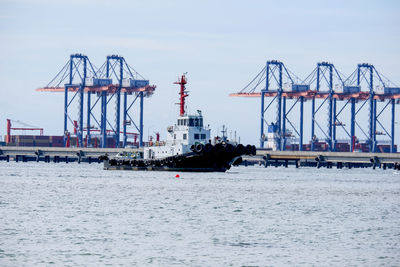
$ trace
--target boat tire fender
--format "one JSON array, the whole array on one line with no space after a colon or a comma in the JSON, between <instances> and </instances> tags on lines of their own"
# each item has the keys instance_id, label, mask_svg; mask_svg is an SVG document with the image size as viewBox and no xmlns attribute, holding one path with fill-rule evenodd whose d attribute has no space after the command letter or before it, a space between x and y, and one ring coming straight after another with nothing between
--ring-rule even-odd
<instances>
[{"instance_id":1,"label":"boat tire fender","mask_svg":"<svg viewBox=\"0 0 400 267\"><path fill-rule=\"evenodd\" d=\"M198 153L202 152L204 148L204 145L200 143L201 144L197 144L195 147L195 151Z\"/></svg>"}]
</instances>

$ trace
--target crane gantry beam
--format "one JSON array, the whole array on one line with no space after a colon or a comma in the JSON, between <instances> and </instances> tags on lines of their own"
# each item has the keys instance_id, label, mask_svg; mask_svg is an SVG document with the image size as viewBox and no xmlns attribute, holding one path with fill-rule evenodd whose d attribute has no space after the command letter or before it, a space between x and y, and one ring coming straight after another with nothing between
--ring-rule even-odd
<instances>
[{"instance_id":1,"label":"crane gantry beam","mask_svg":"<svg viewBox=\"0 0 400 267\"><path fill-rule=\"evenodd\" d=\"M90 92L91 93L101 93L105 90L108 94L112 94L116 92L117 92L118 85L114 84L112 85L97 87L89 87L87 86L83 88L84 92L86 93ZM149 86L147 86L136 88L122 87L121 92L131 94L140 92L144 92L145 94L149 96L154 93L156 86L147 85ZM36 91L41 92L63 92L65 91L65 87L44 87L42 88L37 88ZM68 92L78 92L80 88L79 86L68 86Z\"/></svg>"}]
</instances>

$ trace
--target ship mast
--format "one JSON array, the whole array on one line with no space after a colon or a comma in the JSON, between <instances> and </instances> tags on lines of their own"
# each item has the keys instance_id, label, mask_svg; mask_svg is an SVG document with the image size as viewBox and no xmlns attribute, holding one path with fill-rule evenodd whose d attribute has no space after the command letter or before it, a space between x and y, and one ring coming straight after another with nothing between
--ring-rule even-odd
<instances>
[{"instance_id":1,"label":"ship mast","mask_svg":"<svg viewBox=\"0 0 400 267\"><path fill-rule=\"evenodd\" d=\"M180 115L181 117L185 115L185 99L188 95L186 91L185 93L185 85L187 82L187 78L186 80L185 74L183 74L180 79L176 82L173 83L175 84L179 84L180 86L180 104L179 102L180 108Z\"/></svg>"}]
</instances>

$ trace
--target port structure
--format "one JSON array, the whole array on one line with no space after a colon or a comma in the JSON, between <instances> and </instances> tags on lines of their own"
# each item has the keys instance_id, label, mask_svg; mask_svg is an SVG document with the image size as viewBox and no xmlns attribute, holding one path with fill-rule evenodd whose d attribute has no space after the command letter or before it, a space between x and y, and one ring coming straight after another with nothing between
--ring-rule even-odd
<instances>
[{"instance_id":1,"label":"port structure","mask_svg":"<svg viewBox=\"0 0 400 267\"><path fill-rule=\"evenodd\" d=\"M315 95L312 96L311 101L311 150L315 150L315 143L317 139L315 128L316 125L323 134L329 151L335 151L337 126L345 127L341 120L339 120L339 115L342 113L343 109L337 112L337 100L334 96L334 83L339 87L343 87L344 83L343 79L339 72L332 63L324 62L320 62L307 78L305 79L304 83L309 85L308 89L315 88ZM318 114L324 106L326 106L327 116L326 115L327 122L327 126L324 130L316 118ZM316 98L318 97L322 98L322 102L316 107ZM347 133L346 129L344 128L345 132Z\"/></svg>"},{"instance_id":2,"label":"port structure","mask_svg":"<svg viewBox=\"0 0 400 267\"><path fill-rule=\"evenodd\" d=\"M326 141L328 151L340 150L337 146L337 132L340 128L349 141L349 151L354 151L358 136L365 138L371 153L376 151L378 142L376 138L380 135L386 135L390 142L390 152L395 152L395 104L400 103L400 88L376 70L373 65L366 63L358 64L352 74L347 77L338 70L332 63L324 62L319 62L310 74L303 80L298 77L281 62L276 60L267 61L260 72L239 92L230 94L230 96L241 97L256 97L261 99L260 147L264 148L266 137L265 127L273 131L277 150L286 150L286 140L292 135L290 128L299 139L298 151L303 151L304 133L304 103L307 101L311 102L311 127L310 150L314 152L316 141L321 139L316 135L323 133L322 139ZM266 118L266 112L271 109L274 102L276 103L276 119L268 124ZM368 128L367 130L359 118L368 106ZM386 125L382 119L384 115L391 106L390 119L390 126ZM288 116L294 111L297 105L299 110L297 119L293 119ZM321 117L327 120L326 127L324 127ZM265 98L271 99L269 103L265 106ZM287 109L290 100L291 106ZM348 117L347 110L351 111ZM325 110L326 114L320 114Z\"/></svg>"},{"instance_id":3,"label":"port structure","mask_svg":"<svg viewBox=\"0 0 400 267\"><path fill-rule=\"evenodd\" d=\"M111 133L115 141L115 146L120 148L120 134L123 134L123 148L127 145L128 136L133 136L136 140L139 136L139 147L143 146L143 112L144 98L149 97L153 94L156 86L149 85L149 81L145 79L128 64L122 56L114 55L107 56L105 61L98 70L91 62L87 56L82 54L72 54L67 62L55 77L44 87L35 90L42 92L64 92L64 146L66 146L70 134L67 126L71 125L76 133L77 137L77 146L81 147L90 146L92 136L92 132L100 132L102 149L108 147L107 137ZM114 126L109 119L109 106L112 99L115 99ZM132 113L135 102L139 102L138 110L139 122L134 122ZM76 119L70 112L70 108L73 103L78 109L78 114ZM127 132L127 125L133 125L138 133ZM122 123L123 131L121 131L121 93L123 96L123 108L122 113L123 119ZM86 104L86 127L84 127L84 109ZM83 136L86 130L86 136L85 141ZM97 126L92 125L92 119ZM84 100L86 94L86 103L84 103ZM117 84L112 82L117 80ZM72 93L72 97L68 96ZM92 101L92 96L95 97Z\"/></svg>"},{"instance_id":4,"label":"port structure","mask_svg":"<svg viewBox=\"0 0 400 267\"><path fill-rule=\"evenodd\" d=\"M5 141L6 143L10 143L11 141L11 132L12 130L17 131L39 131L41 137L43 134L44 129L39 127L30 125L22 122L18 120L17 121L9 119L7 119L6 139ZM23 126L17 127L12 127L12 123L14 123L22 125Z\"/></svg>"}]
</instances>

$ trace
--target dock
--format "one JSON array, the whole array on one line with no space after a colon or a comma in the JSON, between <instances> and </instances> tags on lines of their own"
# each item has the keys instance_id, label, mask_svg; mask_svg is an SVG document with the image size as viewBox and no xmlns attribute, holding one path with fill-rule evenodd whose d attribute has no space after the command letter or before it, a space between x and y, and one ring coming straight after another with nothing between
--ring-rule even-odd
<instances>
[{"instance_id":1,"label":"dock","mask_svg":"<svg viewBox=\"0 0 400 267\"><path fill-rule=\"evenodd\" d=\"M288 167L288 165L295 165L297 168L303 166L315 167L319 168L322 167L331 168L336 167L340 169L345 167L350 168L364 168L369 167L374 169L378 167L383 169L390 168L400 169L400 153L374 153L352 152L332 152L310 151L277 151L258 149L256 156L252 158L248 157L244 157L244 162L251 164L257 163L266 167L271 166L280 167L278 166Z\"/></svg>"},{"instance_id":2,"label":"dock","mask_svg":"<svg viewBox=\"0 0 400 267\"><path fill-rule=\"evenodd\" d=\"M18 162L38 161L49 162L56 162L54 163L63 162L79 162L77 163L86 162L90 163L95 162L103 162L98 158L103 155L108 155L113 156L120 152L127 152L134 153L142 150L141 149L133 148L81 148L73 147L75 148L55 147L32 147L10 146L2 146L0 149L0 160L4 160L8 162L11 160Z\"/></svg>"}]
</instances>

